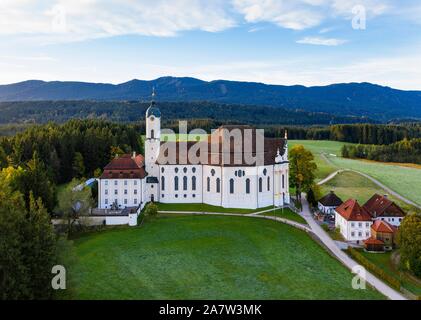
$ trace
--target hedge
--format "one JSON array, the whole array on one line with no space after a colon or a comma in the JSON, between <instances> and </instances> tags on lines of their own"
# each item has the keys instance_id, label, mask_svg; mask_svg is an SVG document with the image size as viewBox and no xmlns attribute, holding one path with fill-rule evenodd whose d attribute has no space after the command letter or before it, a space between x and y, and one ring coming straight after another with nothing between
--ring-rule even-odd
<instances>
[{"instance_id":1,"label":"hedge","mask_svg":"<svg viewBox=\"0 0 421 320\"><path fill-rule=\"evenodd\" d=\"M401 287L401 282L395 278L386 273L385 271L367 259L356 250L354 248L348 247L347 251L350 255L353 258L360 264L367 269L386 282L394 288L399 291L400 291Z\"/></svg>"}]
</instances>

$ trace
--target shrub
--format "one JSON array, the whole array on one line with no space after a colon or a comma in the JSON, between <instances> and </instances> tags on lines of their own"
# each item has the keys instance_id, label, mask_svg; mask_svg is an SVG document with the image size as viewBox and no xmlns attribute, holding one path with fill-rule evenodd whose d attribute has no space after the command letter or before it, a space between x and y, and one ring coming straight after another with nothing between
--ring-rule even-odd
<instances>
[{"instance_id":1,"label":"shrub","mask_svg":"<svg viewBox=\"0 0 421 320\"><path fill-rule=\"evenodd\" d=\"M158 212L158 208L156 204L152 202L151 202L147 204L145 209L144 212L145 217L152 218L157 216Z\"/></svg>"}]
</instances>

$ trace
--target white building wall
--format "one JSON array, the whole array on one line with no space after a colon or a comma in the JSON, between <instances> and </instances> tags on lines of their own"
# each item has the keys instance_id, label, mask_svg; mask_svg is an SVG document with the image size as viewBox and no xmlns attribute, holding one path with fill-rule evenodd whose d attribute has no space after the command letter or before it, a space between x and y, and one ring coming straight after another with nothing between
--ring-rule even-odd
<instances>
[{"instance_id":1,"label":"white building wall","mask_svg":"<svg viewBox=\"0 0 421 320\"><path fill-rule=\"evenodd\" d=\"M247 208L254 209L258 207L257 196L257 183L256 179L257 175L257 167L222 167L222 206L228 208ZM246 179L250 179L250 193L246 193ZM232 178L234 182L234 189L232 194L230 191L230 181Z\"/></svg>"},{"instance_id":2,"label":"white building wall","mask_svg":"<svg viewBox=\"0 0 421 320\"><path fill-rule=\"evenodd\" d=\"M355 242L359 241L360 242L367 239L371 237L371 229L372 221L348 221L335 211L335 227L340 227L340 232L344 239L351 242Z\"/></svg>"},{"instance_id":3,"label":"white building wall","mask_svg":"<svg viewBox=\"0 0 421 320\"><path fill-rule=\"evenodd\" d=\"M374 221L379 220L387 222L392 225L398 227L399 227L403 219L403 217L389 217L385 216L387 217L378 217L373 219Z\"/></svg>"},{"instance_id":4,"label":"white building wall","mask_svg":"<svg viewBox=\"0 0 421 320\"><path fill-rule=\"evenodd\" d=\"M166 203L202 203L202 165L159 165L159 201ZM178 190L175 189L175 177L178 177ZM195 177L196 181L195 191L193 189L193 177ZM187 182L187 189L184 188L184 180L186 176ZM164 177L164 190L162 187L162 180Z\"/></svg>"},{"instance_id":5,"label":"white building wall","mask_svg":"<svg viewBox=\"0 0 421 320\"><path fill-rule=\"evenodd\" d=\"M222 193L225 187L223 186L222 167L218 166L202 165L202 185L203 203L204 203L216 206L222 206ZM220 187L217 193L217 179L219 179ZM209 177L209 181L210 187L208 192L207 183ZM214 172L214 175L211 173Z\"/></svg>"},{"instance_id":6,"label":"white building wall","mask_svg":"<svg viewBox=\"0 0 421 320\"><path fill-rule=\"evenodd\" d=\"M126 207L131 207L138 206L141 202L143 200L142 195L143 190L142 185L144 183L144 179L98 179L99 192L98 207L101 209L109 209L116 199L119 208L123 209Z\"/></svg>"}]
</instances>

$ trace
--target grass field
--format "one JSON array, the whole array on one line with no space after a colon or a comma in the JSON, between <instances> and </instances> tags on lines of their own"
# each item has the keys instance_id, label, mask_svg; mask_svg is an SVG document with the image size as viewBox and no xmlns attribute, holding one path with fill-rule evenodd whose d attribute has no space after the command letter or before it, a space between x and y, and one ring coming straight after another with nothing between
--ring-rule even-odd
<instances>
[{"instance_id":1,"label":"grass field","mask_svg":"<svg viewBox=\"0 0 421 320\"><path fill-rule=\"evenodd\" d=\"M283 208L285 209L278 209L274 211L270 211L263 213L262 213L258 215L270 216L274 216L274 215L278 217L290 220L303 224L307 224L307 223L304 218L303 218L298 214L294 212L288 208Z\"/></svg>"},{"instance_id":2,"label":"grass field","mask_svg":"<svg viewBox=\"0 0 421 320\"><path fill-rule=\"evenodd\" d=\"M341 146L346 143L334 141L328 141L296 140L291 140L288 142L290 147L300 144L313 153L318 169L316 175L316 181L319 181L326 177L338 169L335 166L325 161L321 154L334 154L340 157L341 151Z\"/></svg>"},{"instance_id":3,"label":"grass field","mask_svg":"<svg viewBox=\"0 0 421 320\"><path fill-rule=\"evenodd\" d=\"M351 286L352 274L305 233L290 226L272 221L253 218L213 216L179 216L158 218L140 227L115 229L83 236L75 241L76 262L68 268L69 281L66 298L81 299L383 299L384 297L374 290L353 290Z\"/></svg>"},{"instance_id":4,"label":"grass field","mask_svg":"<svg viewBox=\"0 0 421 320\"><path fill-rule=\"evenodd\" d=\"M346 168L356 170L369 175L403 196L421 205L421 169L414 168L395 165L384 164L380 162L370 162L357 160L347 159L339 157L332 157L328 156L329 161L330 161L339 168Z\"/></svg>"},{"instance_id":5,"label":"grass field","mask_svg":"<svg viewBox=\"0 0 421 320\"><path fill-rule=\"evenodd\" d=\"M387 192L368 179L354 172L349 172L345 171L340 173L320 187L323 194L327 194L331 189L344 201L350 198L356 199L362 205L375 193L382 195L387 193ZM415 208L396 198L388 194L389 199L393 200L406 211L415 211Z\"/></svg>"},{"instance_id":6,"label":"grass field","mask_svg":"<svg viewBox=\"0 0 421 320\"><path fill-rule=\"evenodd\" d=\"M289 145L300 144L314 153L316 162L319 167L316 180L320 180L336 170L345 168L359 171L371 176L401 195L421 205L421 169L414 167L410 167L406 165L390 164L379 162L358 160L348 159L340 157L343 142L331 141L292 140ZM324 154L328 161L324 160L322 154Z\"/></svg>"},{"instance_id":7,"label":"grass field","mask_svg":"<svg viewBox=\"0 0 421 320\"><path fill-rule=\"evenodd\" d=\"M421 295L421 285L410 278L403 273L399 273L396 269L391 259L391 252L381 253L378 254L368 253L362 250L358 251L366 258L370 261L375 264L388 274L396 279L401 281L403 287L409 291L417 295Z\"/></svg>"}]
</instances>

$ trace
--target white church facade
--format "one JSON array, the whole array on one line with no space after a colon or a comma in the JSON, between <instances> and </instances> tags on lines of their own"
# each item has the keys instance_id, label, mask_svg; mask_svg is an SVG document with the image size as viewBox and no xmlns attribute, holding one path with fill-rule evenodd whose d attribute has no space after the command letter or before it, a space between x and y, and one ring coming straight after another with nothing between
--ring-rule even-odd
<instances>
[{"instance_id":1,"label":"white church facade","mask_svg":"<svg viewBox=\"0 0 421 320\"><path fill-rule=\"evenodd\" d=\"M173 142L161 140L161 114L153 100L146 112L145 156L133 154L116 157L104 169L102 176L98 179L99 185L98 208L121 210L128 208L141 208L150 201L166 203L201 203L230 208L239 208L256 209L273 205L278 206L288 205L290 201L289 188L289 170L287 137L283 138L266 138L257 130L247 126L223 126L213 131L205 141ZM239 134L243 139L239 142L234 140L233 133ZM224 141L229 141L229 147L224 147ZM254 163L248 160L255 159Z\"/></svg>"}]
</instances>

